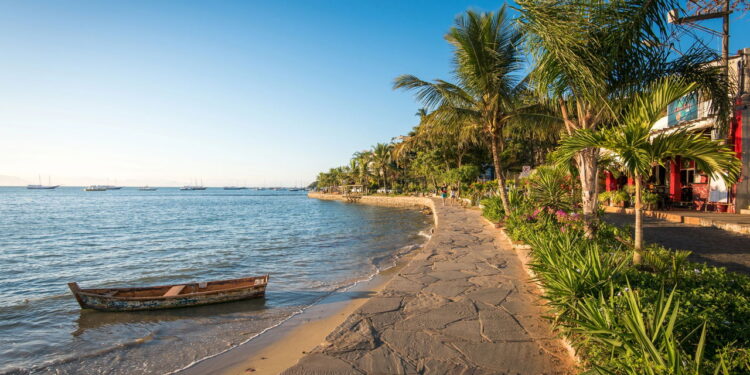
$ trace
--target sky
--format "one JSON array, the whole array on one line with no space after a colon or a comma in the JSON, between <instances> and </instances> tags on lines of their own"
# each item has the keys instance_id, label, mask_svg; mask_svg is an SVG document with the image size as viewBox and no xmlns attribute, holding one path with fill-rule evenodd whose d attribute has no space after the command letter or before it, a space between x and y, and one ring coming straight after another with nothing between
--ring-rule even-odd
<instances>
[{"instance_id":1,"label":"sky","mask_svg":"<svg viewBox=\"0 0 750 375\"><path fill-rule=\"evenodd\" d=\"M0 1L0 185L36 184L38 176L57 184L77 186L95 184L171 186L199 183L206 185L290 186L310 184L319 171L347 163L352 154L407 132L417 123L417 104L410 93L392 91L393 78L406 72L425 79L450 78L451 49L443 37L457 15L466 9L497 10L501 1L360 0L274 1L163 1L112 2L94 1ZM750 29L747 16L734 15L730 52L750 45ZM709 46L720 48L720 39L705 36Z\"/></svg>"}]
</instances>

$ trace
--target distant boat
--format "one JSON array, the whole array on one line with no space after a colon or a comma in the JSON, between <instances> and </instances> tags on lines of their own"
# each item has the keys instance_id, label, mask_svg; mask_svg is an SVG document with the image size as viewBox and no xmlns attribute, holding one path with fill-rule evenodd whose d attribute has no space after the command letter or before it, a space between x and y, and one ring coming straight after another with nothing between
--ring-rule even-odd
<instances>
[{"instance_id":1,"label":"distant boat","mask_svg":"<svg viewBox=\"0 0 750 375\"><path fill-rule=\"evenodd\" d=\"M92 185L82 189L85 191L106 191L109 189L105 186L99 185Z\"/></svg>"},{"instance_id":2,"label":"distant boat","mask_svg":"<svg viewBox=\"0 0 750 375\"><path fill-rule=\"evenodd\" d=\"M102 186L107 189L105 190L118 190L122 189L122 186L106 185Z\"/></svg>"},{"instance_id":3,"label":"distant boat","mask_svg":"<svg viewBox=\"0 0 750 375\"><path fill-rule=\"evenodd\" d=\"M200 183L201 182L199 185L197 180L196 180L194 185L186 185L179 188L179 190L187 191L206 190L206 187L203 186L202 181L201 179Z\"/></svg>"},{"instance_id":4,"label":"distant boat","mask_svg":"<svg viewBox=\"0 0 750 375\"><path fill-rule=\"evenodd\" d=\"M48 190L55 189L61 185L51 185L50 180L51 180L48 176L48 185L42 185L41 182L41 176L39 176L39 184L33 185L27 185L27 189L40 190Z\"/></svg>"},{"instance_id":5,"label":"distant boat","mask_svg":"<svg viewBox=\"0 0 750 375\"><path fill-rule=\"evenodd\" d=\"M55 189L61 185L27 185L27 189L47 189L47 190L51 189Z\"/></svg>"},{"instance_id":6,"label":"distant boat","mask_svg":"<svg viewBox=\"0 0 750 375\"><path fill-rule=\"evenodd\" d=\"M302 189L296 188L289 188L288 191L299 191Z\"/></svg>"},{"instance_id":7,"label":"distant boat","mask_svg":"<svg viewBox=\"0 0 750 375\"><path fill-rule=\"evenodd\" d=\"M263 276L206 282L146 287L81 289L75 281L68 284L71 291L82 308L109 311L126 311L163 309L193 306L264 297L269 275Z\"/></svg>"},{"instance_id":8,"label":"distant boat","mask_svg":"<svg viewBox=\"0 0 750 375\"><path fill-rule=\"evenodd\" d=\"M226 186L222 189L227 190L246 190L249 188L245 187L227 186Z\"/></svg>"},{"instance_id":9,"label":"distant boat","mask_svg":"<svg viewBox=\"0 0 750 375\"><path fill-rule=\"evenodd\" d=\"M140 191L155 191L158 189L155 187L144 186L137 189Z\"/></svg>"}]
</instances>

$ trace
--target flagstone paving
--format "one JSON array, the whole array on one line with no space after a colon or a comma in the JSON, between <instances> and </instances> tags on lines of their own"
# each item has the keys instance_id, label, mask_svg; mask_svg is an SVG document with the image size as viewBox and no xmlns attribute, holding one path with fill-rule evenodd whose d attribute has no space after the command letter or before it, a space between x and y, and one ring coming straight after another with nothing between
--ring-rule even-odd
<instances>
[{"instance_id":1,"label":"flagstone paving","mask_svg":"<svg viewBox=\"0 0 750 375\"><path fill-rule=\"evenodd\" d=\"M429 243L388 284L327 337L326 341L304 357L294 366L284 371L284 375L311 374L571 374L575 372L574 361L559 339L550 331L549 322L540 316L544 313L541 301L510 244L499 239L497 230L483 220L478 211L436 205L439 225Z\"/></svg>"}]
</instances>

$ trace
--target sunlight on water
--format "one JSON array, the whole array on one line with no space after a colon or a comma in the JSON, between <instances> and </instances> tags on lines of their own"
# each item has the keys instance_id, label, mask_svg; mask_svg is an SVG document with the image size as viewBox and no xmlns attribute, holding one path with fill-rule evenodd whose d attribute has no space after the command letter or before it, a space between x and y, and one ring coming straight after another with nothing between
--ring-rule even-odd
<instances>
[{"instance_id":1,"label":"sunlight on water","mask_svg":"<svg viewBox=\"0 0 750 375\"><path fill-rule=\"evenodd\" d=\"M37 191L20 188L0 188L0 372L102 374L165 373L238 344L283 320L336 289L340 288L392 264L394 255L425 241L432 220L418 211L347 204L309 199L301 192L267 191L225 191L216 189L183 192L170 187L151 192L132 189L101 192L84 192L77 188ZM209 306L153 312L108 313L80 310L65 283L76 280L83 287L108 286L140 286L243 277L266 273L272 274L266 298Z\"/></svg>"}]
</instances>

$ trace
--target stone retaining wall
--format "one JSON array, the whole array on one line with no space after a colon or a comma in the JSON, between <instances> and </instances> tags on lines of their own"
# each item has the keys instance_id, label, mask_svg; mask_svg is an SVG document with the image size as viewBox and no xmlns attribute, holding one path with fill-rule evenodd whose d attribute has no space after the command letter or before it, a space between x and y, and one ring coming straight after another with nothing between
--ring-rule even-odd
<instances>
[{"instance_id":1,"label":"stone retaining wall","mask_svg":"<svg viewBox=\"0 0 750 375\"><path fill-rule=\"evenodd\" d=\"M390 207L428 207L434 214L435 210L434 202L431 198L425 197L410 197L398 196L394 197L386 196L370 196L366 195L361 197L357 202L351 204L365 204ZM308 192L308 197L311 198L323 200L333 200L346 202L346 197L341 194L328 194L316 192ZM438 215L433 215L436 227L438 224Z\"/></svg>"}]
</instances>

